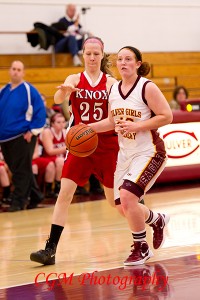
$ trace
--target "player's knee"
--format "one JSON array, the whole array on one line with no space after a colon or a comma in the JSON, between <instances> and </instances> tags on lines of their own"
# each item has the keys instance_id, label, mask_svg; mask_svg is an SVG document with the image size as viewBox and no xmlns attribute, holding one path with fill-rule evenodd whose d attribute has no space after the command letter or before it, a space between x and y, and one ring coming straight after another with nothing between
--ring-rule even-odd
<instances>
[{"instance_id":1,"label":"player's knee","mask_svg":"<svg viewBox=\"0 0 200 300\"><path fill-rule=\"evenodd\" d=\"M55 174L55 166L54 162L51 162L47 165L46 170L48 172L54 172Z\"/></svg>"},{"instance_id":2,"label":"player's knee","mask_svg":"<svg viewBox=\"0 0 200 300\"><path fill-rule=\"evenodd\" d=\"M128 191L124 189L121 189L120 192L120 199L121 205L124 211L130 210L129 209L134 207L134 205L138 205L138 198L135 194L131 193Z\"/></svg>"},{"instance_id":3,"label":"player's knee","mask_svg":"<svg viewBox=\"0 0 200 300\"><path fill-rule=\"evenodd\" d=\"M56 158L55 162L56 168L62 168L64 163L64 158L63 157L60 157Z\"/></svg>"},{"instance_id":4,"label":"player's knee","mask_svg":"<svg viewBox=\"0 0 200 300\"><path fill-rule=\"evenodd\" d=\"M61 203L62 202L63 204L67 203L71 203L71 202L73 198L73 193L71 193L61 188L58 195L57 201Z\"/></svg>"}]
</instances>

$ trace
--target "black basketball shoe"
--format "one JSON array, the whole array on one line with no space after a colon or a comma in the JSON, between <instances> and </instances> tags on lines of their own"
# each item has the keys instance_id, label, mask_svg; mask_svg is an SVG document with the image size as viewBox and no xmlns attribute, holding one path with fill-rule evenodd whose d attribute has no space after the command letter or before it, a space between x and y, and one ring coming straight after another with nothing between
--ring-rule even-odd
<instances>
[{"instance_id":1,"label":"black basketball shoe","mask_svg":"<svg viewBox=\"0 0 200 300\"><path fill-rule=\"evenodd\" d=\"M30 260L36 262L40 263L44 265L51 265L55 264L56 244L52 244L51 247L48 239L46 245L45 250L40 250L36 252L32 252L30 255Z\"/></svg>"}]
</instances>

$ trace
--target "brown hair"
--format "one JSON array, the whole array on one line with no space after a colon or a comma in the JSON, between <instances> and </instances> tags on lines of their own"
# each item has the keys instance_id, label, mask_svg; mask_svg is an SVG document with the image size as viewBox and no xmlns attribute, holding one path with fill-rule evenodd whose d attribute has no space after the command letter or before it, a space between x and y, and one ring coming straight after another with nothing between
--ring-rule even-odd
<instances>
[{"instance_id":1,"label":"brown hair","mask_svg":"<svg viewBox=\"0 0 200 300\"><path fill-rule=\"evenodd\" d=\"M150 66L148 62L142 62L142 55L140 51L136 48L131 46L124 46L126 47L122 47L118 52L118 53L123 49L127 49L133 52L135 55L137 61L141 61L141 66L138 68L137 73L138 75L145 76L148 74L149 74L150 70Z\"/></svg>"},{"instance_id":2,"label":"brown hair","mask_svg":"<svg viewBox=\"0 0 200 300\"><path fill-rule=\"evenodd\" d=\"M178 86L174 89L173 94L173 99L176 100L177 96L177 95L181 89L183 89L185 93L187 99L189 95L189 94L187 89L183 86Z\"/></svg>"},{"instance_id":3,"label":"brown hair","mask_svg":"<svg viewBox=\"0 0 200 300\"><path fill-rule=\"evenodd\" d=\"M112 76L113 76L112 71L111 72L110 68L112 64L110 60L109 61L109 56L111 55L104 53L103 59L101 61L101 68L100 66L101 71ZM87 41L92 40L97 40L97 43L101 46L102 44L101 50L102 48L102 52L104 52L104 44L100 37L95 37L91 36L93 37L89 37L86 39L85 40L83 44L83 53L85 49L85 43L86 45Z\"/></svg>"},{"instance_id":4,"label":"brown hair","mask_svg":"<svg viewBox=\"0 0 200 300\"><path fill-rule=\"evenodd\" d=\"M62 117L65 119L65 116L61 113L56 113L52 115L50 119L50 125L51 125L55 122L57 118Z\"/></svg>"}]
</instances>

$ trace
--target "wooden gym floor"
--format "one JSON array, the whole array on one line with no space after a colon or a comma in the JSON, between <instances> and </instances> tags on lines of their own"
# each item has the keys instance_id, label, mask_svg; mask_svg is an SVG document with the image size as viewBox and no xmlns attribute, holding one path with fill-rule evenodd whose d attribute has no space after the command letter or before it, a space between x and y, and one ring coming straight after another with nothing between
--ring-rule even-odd
<instances>
[{"instance_id":1,"label":"wooden gym floor","mask_svg":"<svg viewBox=\"0 0 200 300\"><path fill-rule=\"evenodd\" d=\"M32 251L42 249L48 236L53 208L52 204L43 203L40 208L12 213L0 212L0 264L1 268L0 277L0 299L11 300L47 300L64 300L90 300L107 299L131 300L135 299L146 300L155 299L160 300L167 299L180 300L200 300L200 185L198 181L187 185L155 187L145 198L145 202L150 208L159 212L165 212L171 214L171 219L167 228L165 243L161 249L154 251L154 257L147 261L145 265L130 267L123 267L123 261L129 256L132 239L126 221L103 199L93 196L93 201L88 201L90 197L76 196L70 208L69 220L64 230L58 247L55 265L45 267L30 261L29 256ZM147 226L147 240L152 248L152 230Z\"/></svg>"}]
</instances>

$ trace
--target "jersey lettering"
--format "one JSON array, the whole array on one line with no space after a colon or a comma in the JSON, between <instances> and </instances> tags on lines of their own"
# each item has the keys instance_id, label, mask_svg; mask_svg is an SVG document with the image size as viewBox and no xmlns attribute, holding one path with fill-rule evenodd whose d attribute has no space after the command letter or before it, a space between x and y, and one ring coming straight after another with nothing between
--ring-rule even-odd
<instances>
[{"instance_id":1,"label":"jersey lettering","mask_svg":"<svg viewBox=\"0 0 200 300\"><path fill-rule=\"evenodd\" d=\"M120 115L124 115L124 108L118 108L111 111L111 113L112 117Z\"/></svg>"},{"instance_id":2,"label":"jersey lettering","mask_svg":"<svg viewBox=\"0 0 200 300\"><path fill-rule=\"evenodd\" d=\"M130 109L126 109L126 115L136 117L141 118L141 112L135 111L137 110Z\"/></svg>"},{"instance_id":3,"label":"jersey lettering","mask_svg":"<svg viewBox=\"0 0 200 300\"><path fill-rule=\"evenodd\" d=\"M76 98L83 99L91 99L100 100L98 99L107 100L108 98L108 94L106 90L99 90L95 91L84 89L80 89L80 91L77 91L76 94Z\"/></svg>"},{"instance_id":4,"label":"jersey lettering","mask_svg":"<svg viewBox=\"0 0 200 300\"><path fill-rule=\"evenodd\" d=\"M140 111L137 111L132 109L126 108L127 109L121 108L117 108L111 111L112 117L114 117L120 115L126 115L127 117L131 116L129 117L134 117L141 118L141 114L142 115Z\"/></svg>"}]
</instances>

